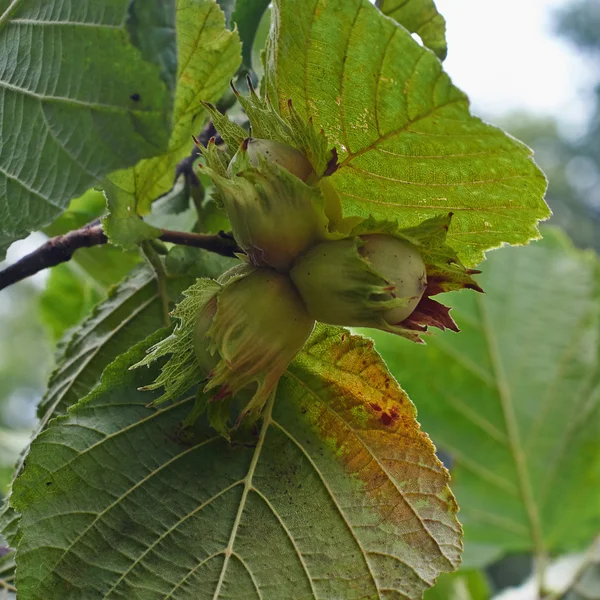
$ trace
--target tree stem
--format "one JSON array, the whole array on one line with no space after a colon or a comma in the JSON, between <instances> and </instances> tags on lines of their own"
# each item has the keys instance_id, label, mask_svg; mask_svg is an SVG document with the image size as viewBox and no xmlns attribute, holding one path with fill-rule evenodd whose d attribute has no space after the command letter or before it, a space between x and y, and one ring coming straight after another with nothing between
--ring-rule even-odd
<instances>
[{"instance_id":1,"label":"tree stem","mask_svg":"<svg viewBox=\"0 0 600 600\"><path fill-rule=\"evenodd\" d=\"M99 223L93 222L83 227L50 239L37 249L6 268L0 272L0 290L5 288L42 270L69 261L78 248L91 247L108 243L108 240ZM222 233L215 235L208 235L162 229L160 239L166 242L200 248L225 256L232 257L241 252L235 241L230 237Z\"/></svg>"}]
</instances>

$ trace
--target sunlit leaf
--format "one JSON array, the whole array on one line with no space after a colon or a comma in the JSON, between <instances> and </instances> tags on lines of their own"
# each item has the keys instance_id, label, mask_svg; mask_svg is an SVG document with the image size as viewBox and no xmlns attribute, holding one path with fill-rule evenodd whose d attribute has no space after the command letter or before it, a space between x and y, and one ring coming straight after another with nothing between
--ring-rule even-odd
<instances>
[{"instance_id":1,"label":"sunlit leaf","mask_svg":"<svg viewBox=\"0 0 600 600\"><path fill-rule=\"evenodd\" d=\"M408 31L380 13L368 0L278 0L274 2L274 25L267 47L267 94L284 112L290 99L302 117L312 117L338 151L340 166L330 180L342 197L345 214L398 219L402 226L412 226L429 217L449 212L456 213L447 239L468 267L480 262L486 250L505 243L522 244L538 236L536 223L551 214L543 199L547 181L532 160L529 148L470 114L467 96L452 84L437 58L411 38Z\"/></svg>"},{"instance_id":2,"label":"sunlit leaf","mask_svg":"<svg viewBox=\"0 0 600 600\"><path fill-rule=\"evenodd\" d=\"M158 411L147 404L161 392L138 392L137 388L159 372L127 368L141 358L156 336L116 360L105 372L101 386L65 416L58 419L34 442L23 473L14 486L13 503L23 516L17 562L19 592L24 599L119 598L160 599L324 598L363 599L419 598L441 572L454 570L459 560L461 531L455 517L456 505L447 485L448 478L427 436L419 431L413 405L390 377L369 341L338 329L321 326L280 383L276 398L269 402L260 427L231 445L200 422L193 431L180 429L194 402L193 393Z\"/></svg>"},{"instance_id":3,"label":"sunlit leaf","mask_svg":"<svg viewBox=\"0 0 600 600\"><path fill-rule=\"evenodd\" d=\"M176 66L175 41L175 1L113 0L107 3L88 0L50 4L42 0L1 2L0 19L0 103L3 111L0 121L0 256L11 242L53 221L68 205L70 200L79 195L109 172L132 165L142 158L164 152L170 135L169 119Z\"/></svg>"},{"instance_id":4,"label":"sunlit leaf","mask_svg":"<svg viewBox=\"0 0 600 600\"><path fill-rule=\"evenodd\" d=\"M214 0L177 0L177 20L178 71L173 116L173 128L167 152L157 157L141 161L135 167L112 174L106 188L108 203L111 215L105 222L107 234L115 242L124 247L129 247L144 239L155 237L158 233L138 219L137 215L147 213L153 200L170 190L175 181L175 168L180 160L189 154L193 146L192 135L197 135L207 115L199 101L217 101L226 89L240 63L241 46L237 32L228 31L225 26L223 13Z\"/></svg>"},{"instance_id":5,"label":"sunlit leaf","mask_svg":"<svg viewBox=\"0 0 600 600\"><path fill-rule=\"evenodd\" d=\"M433 335L421 349L380 335L373 335L390 368L418 403L420 420L438 445L453 456L453 488L459 501L467 548L471 542L507 552L581 549L600 528L600 312L600 264L596 255L573 250L556 231L546 230L544 240L524 249L507 249L489 255L480 281L487 295L454 294L448 298L462 333Z\"/></svg>"},{"instance_id":6,"label":"sunlit leaf","mask_svg":"<svg viewBox=\"0 0 600 600\"><path fill-rule=\"evenodd\" d=\"M391 17L410 32L418 34L424 45L433 51L441 61L445 59L447 53L446 30L445 18L439 13L433 0L378 0L376 4L383 14Z\"/></svg>"}]
</instances>

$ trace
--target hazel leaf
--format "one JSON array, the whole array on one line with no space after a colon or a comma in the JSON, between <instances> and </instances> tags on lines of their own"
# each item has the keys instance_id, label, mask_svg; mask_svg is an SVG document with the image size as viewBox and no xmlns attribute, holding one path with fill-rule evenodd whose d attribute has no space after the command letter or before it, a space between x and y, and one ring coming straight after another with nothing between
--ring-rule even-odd
<instances>
[{"instance_id":1,"label":"hazel leaf","mask_svg":"<svg viewBox=\"0 0 600 600\"><path fill-rule=\"evenodd\" d=\"M392 372L414 396L419 398L419 420L453 462L454 489L461 507L461 518L465 527L466 547L490 560L512 552L558 553L582 550L589 543L600 527L600 460L598 426L600 419L600 261L594 253L575 250L560 231L544 228L544 239L522 249L510 249L490 255L480 279L487 295L455 294L448 297L462 333L449 339L447 332L432 336L426 346L412 347L394 338L373 332L378 348Z\"/></svg>"},{"instance_id":2,"label":"hazel leaf","mask_svg":"<svg viewBox=\"0 0 600 600\"><path fill-rule=\"evenodd\" d=\"M420 431L414 406L392 378L370 341L338 328L319 326L267 403L260 426L229 443L202 419L186 431L180 428L194 402L194 394L184 394L159 411L147 405L159 393L136 391L149 373L128 367L141 359L156 336L130 350L106 369L101 385L63 417L59 417L34 441L25 469L13 488L12 505L22 513L21 537L17 553L17 585L23 597L58 600L126 598L196 600L259 598L266 600L342 598L349 600L401 597L418 600L440 573L454 570L460 561L461 529L456 519L457 506L448 487L448 473L437 458L429 438ZM151 366L150 375L157 376L159 364Z\"/></svg>"},{"instance_id":3,"label":"hazel leaf","mask_svg":"<svg viewBox=\"0 0 600 600\"><path fill-rule=\"evenodd\" d=\"M11 242L51 223L67 208L69 202L103 179L110 172L134 165L139 159L165 152L169 138L175 74L177 67L175 24L175 0L114 0L108 3L89 0L52 3L42 0L2 1L0 11L0 105L3 109L0 127L0 259Z\"/></svg>"},{"instance_id":4,"label":"hazel leaf","mask_svg":"<svg viewBox=\"0 0 600 600\"><path fill-rule=\"evenodd\" d=\"M448 241L465 265L473 266L483 260L485 251L506 244L524 244L539 237L537 223L551 215L543 199L547 180L532 159L532 151L507 134L471 115L467 96L453 85L436 56L413 40L408 30L383 15L367 0L275 0L273 8L273 23L266 56L266 93L283 115L290 101L303 119L312 118L316 128L322 127L330 143L336 147L340 164L330 180L342 199L345 215L398 220L404 228L440 213L454 212L456 216L448 233Z\"/></svg>"},{"instance_id":5,"label":"hazel leaf","mask_svg":"<svg viewBox=\"0 0 600 600\"><path fill-rule=\"evenodd\" d=\"M105 220L105 229L111 240L124 248L133 247L142 240L156 237L158 231L141 222L138 216L148 213L152 202L173 188L175 169L179 161L189 154L193 146L192 137L200 131L207 115L202 105L202 100L215 101L221 97L241 61L241 46L237 32L226 30L223 13L214 0L178 0L176 23L177 36L178 66L173 113L173 128L166 153L141 161L135 167L113 173L106 184L106 192L110 214Z\"/></svg>"},{"instance_id":6,"label":"hazel leaf","mask_svg":"<svg viewBox=\"0 0 600 600\"><path fill-rule=\"evenodd\" d=\"M391 17L410 32L418 34L424 45L435 53L442 62L446 57L448 48L446 38L446 23L444 17L439 13L433 0L377 0L376 5L384 15Z\"/></svg>"}]
</instances>

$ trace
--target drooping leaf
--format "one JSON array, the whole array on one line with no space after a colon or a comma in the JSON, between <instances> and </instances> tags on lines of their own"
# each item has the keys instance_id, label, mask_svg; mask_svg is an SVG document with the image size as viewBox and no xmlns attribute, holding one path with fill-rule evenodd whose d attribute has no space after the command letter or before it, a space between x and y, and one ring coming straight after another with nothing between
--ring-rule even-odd
<instances>
[{"instance_id":1,"label":"drooping leaf","mask_svg":"<svg viewBox=\"0 0 600 600\"><path fill-rule=\"evenodd\" d=\"M70 200L79 195L109 172L132 165L142 158L164 152L170 135L169 119L176 67L175 38L175 0L142 2L138 0L114 0L104 3L82 0L75 3L49 3L42 0L31 0L27 2L3 2L0 11L0 103L4 112L0 122L1 151L0 157L0 256L11 242L51 222L67 207Z\"/></svg>"},{"instance_id":2,"label":"drooping leaf","mask_svg":"<svg viewBox=\"0 0 600 600\"><path fill-rule=\"evenodd\" d=\"M449 299L461 331L460 336L445 333L431 337L426 347L417 348L374 334L377 344L392 372L418 401L419 418L438 445L453 457L454 490L459 500L467 548L471 542L506 552L579 549L600 529L600 439L597 432L600 415L600 263L596 255L572 250L558 233L546 229L544 240L524 249L507 249L489 256L480 279L487 295L454 294Z\"/></svg>"},{"instance_id":3,"label":"drooping leaf","mask_svg":"<svg viewBox=\"0 0 600 600\"><path fill-rule=\"evenodd\" d=\"M104 289L96 284L84 275L78 274L71 264L63 263L52 269L44 290L41 294L39 299L40 317L55 342L62 337L66 330L76 325L103 296Z\"/></svg>"},{"instance_id":4,"label":"drooping leaf","mask_svg":"<svg viewBox=\"0 0 600 600\"><path fill-rule=\"evenodd\" d=\"M344 214L399 220L402 226L411 226L440 213L455 212L448 242L468 267L481 261L485 250L507 243L522 244L539 236L535 224L551 214L543 199L547 181L532 159L530 150L501 131L470 115L468 97L453 85L436 57L413 40L408 31L380 13L368 0L276 0L267 56L266 86L269 97L283 113L290 100L303 118L312 117L317 126L323 127L331 145L337 148L340 166L330 179L343 200Z\"/></svg>"},{"instance_id":5,"label":"drooping leaf","mask_svg":"<svg viewBox=\"0 0 600 600\"><path fill-rule=\"evenodd\" d=\"M440 572L454 570L459 560L461 531L455 517L456 506L447 485L447 475L426 435L420 433L412 404L389 375L369 341L338 329L321 326L280 383L276 398L270 400L259 430L231 445L201 423L193 431L181 432L180 426L194 403L192 394L158 411L147 406L154 394L135 391L147 378L147 372L128 369L156 339L149 339L115 361L104 374L102 384L66 416L58 419L35 441L25 469L14 488L13 503L22 513L22 537L17 554L19 594L25 600L111 599L115 598L162 599L323 598L366 599L419 598Z\"/></svg>"},{"instance_id":6,"label":"drooping leaf","mask_svg":"<svg viewBox=\"0 0 600 600\"><path fill-rule=\"evenodd\" d=\"M174 184L176 164L191 152L193 135L197 135L206 117L206 113L200 101L218 101L239 66L241 47L238 34L225 28L224 15L215 0L177 0L177 21L178 70L173 117L174 126L166 154L139 162L135 167L112 174L106 186L107 199L111 215L105 221L106 230L111 240L124 247L130 247L143 239L155 237L155 233L136 216L147 213L153 200L169 191Z\"/></svg>"},{"instance_id":7,"label":"drooping leaf","mask_svg":"<svg viewBox=\"0 0 600 600\"><path fill-rule=\"evenodd\" d=\"M446 29L446 23L444 17L439 13L433 0L377 0L376 4L383 14L391 17L410 32L418 34L424 45L433 51L440 60L444 60L447 54Z\"/></svg>"},{"instance_id":8,"label":"drooping leaf","mask_svg":"<svg viewBox=\"0 0 600 600\"><path fill-rule=\"evenodd\" d=\"M56 361L57 365L49 380L47 390L38 407L38 432L43 431L52 418L65 413L67 409L91 391L98 383L104 368L120 354L153 332L162 328L163 318L161 305L153 272L145 265L134 270L131 275L110 291L107 298L96 306L92 312L64 343L60 343ZM182 291L192 283L195 277L205 275L201 263L196 263L196 271L190 268L187 273L179 273L169 280L168 287L170 297L174 303ZM17 525L19 517L12 508L5 506L0 511L0 530L13 545L17 535ZM17 466L17 473L21 468L27 451L25 449Z\"/></svg>"},{"instance_id":9,"label":"drooping leaf","mask_svg":"<svg viewBox=\"0 0 600 600\"><path fill-rule=\"evenodd\" d=\"M49 380L47 390L38 407L38 431L42 431L53 417L64 414L68 408L92 390L98 383L104 368L120 354L136 343L163 326L162 310L153 273L147 266L140 266L130 276L109 292L108 298L96 306L92 312L60 347L57 356L57 365ZM14 526L18 517L11 508L4 512L0 511L0 530L12 541ZM170 281L170 289L173 299L194 280L190 277L180 277ZM20 470L26 451L16 467Z\"/></svg>"}]
</instances>

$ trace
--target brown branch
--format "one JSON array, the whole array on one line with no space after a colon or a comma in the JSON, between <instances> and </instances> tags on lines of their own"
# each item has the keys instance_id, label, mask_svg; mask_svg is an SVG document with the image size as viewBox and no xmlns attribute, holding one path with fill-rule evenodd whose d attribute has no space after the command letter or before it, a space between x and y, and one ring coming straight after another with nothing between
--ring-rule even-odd
<instances>
[{"instance_id":1,"label":"brown branch","mask_svg":"<svg viewBox=\"0 0 600 600\"><path fill-rule=\"evenodd\" d=\"M50 239L36 250L0 271L0 290L5 288L38 272L70 260L77 249L105 244L109 241L99 224L93 222L81 228ZM222 232L216 235L209 235L167 230L163 228L160 239L166 242L200 248L225 256L232 257L241 251L233 238Z\"/></svg>"}]
</instances>

